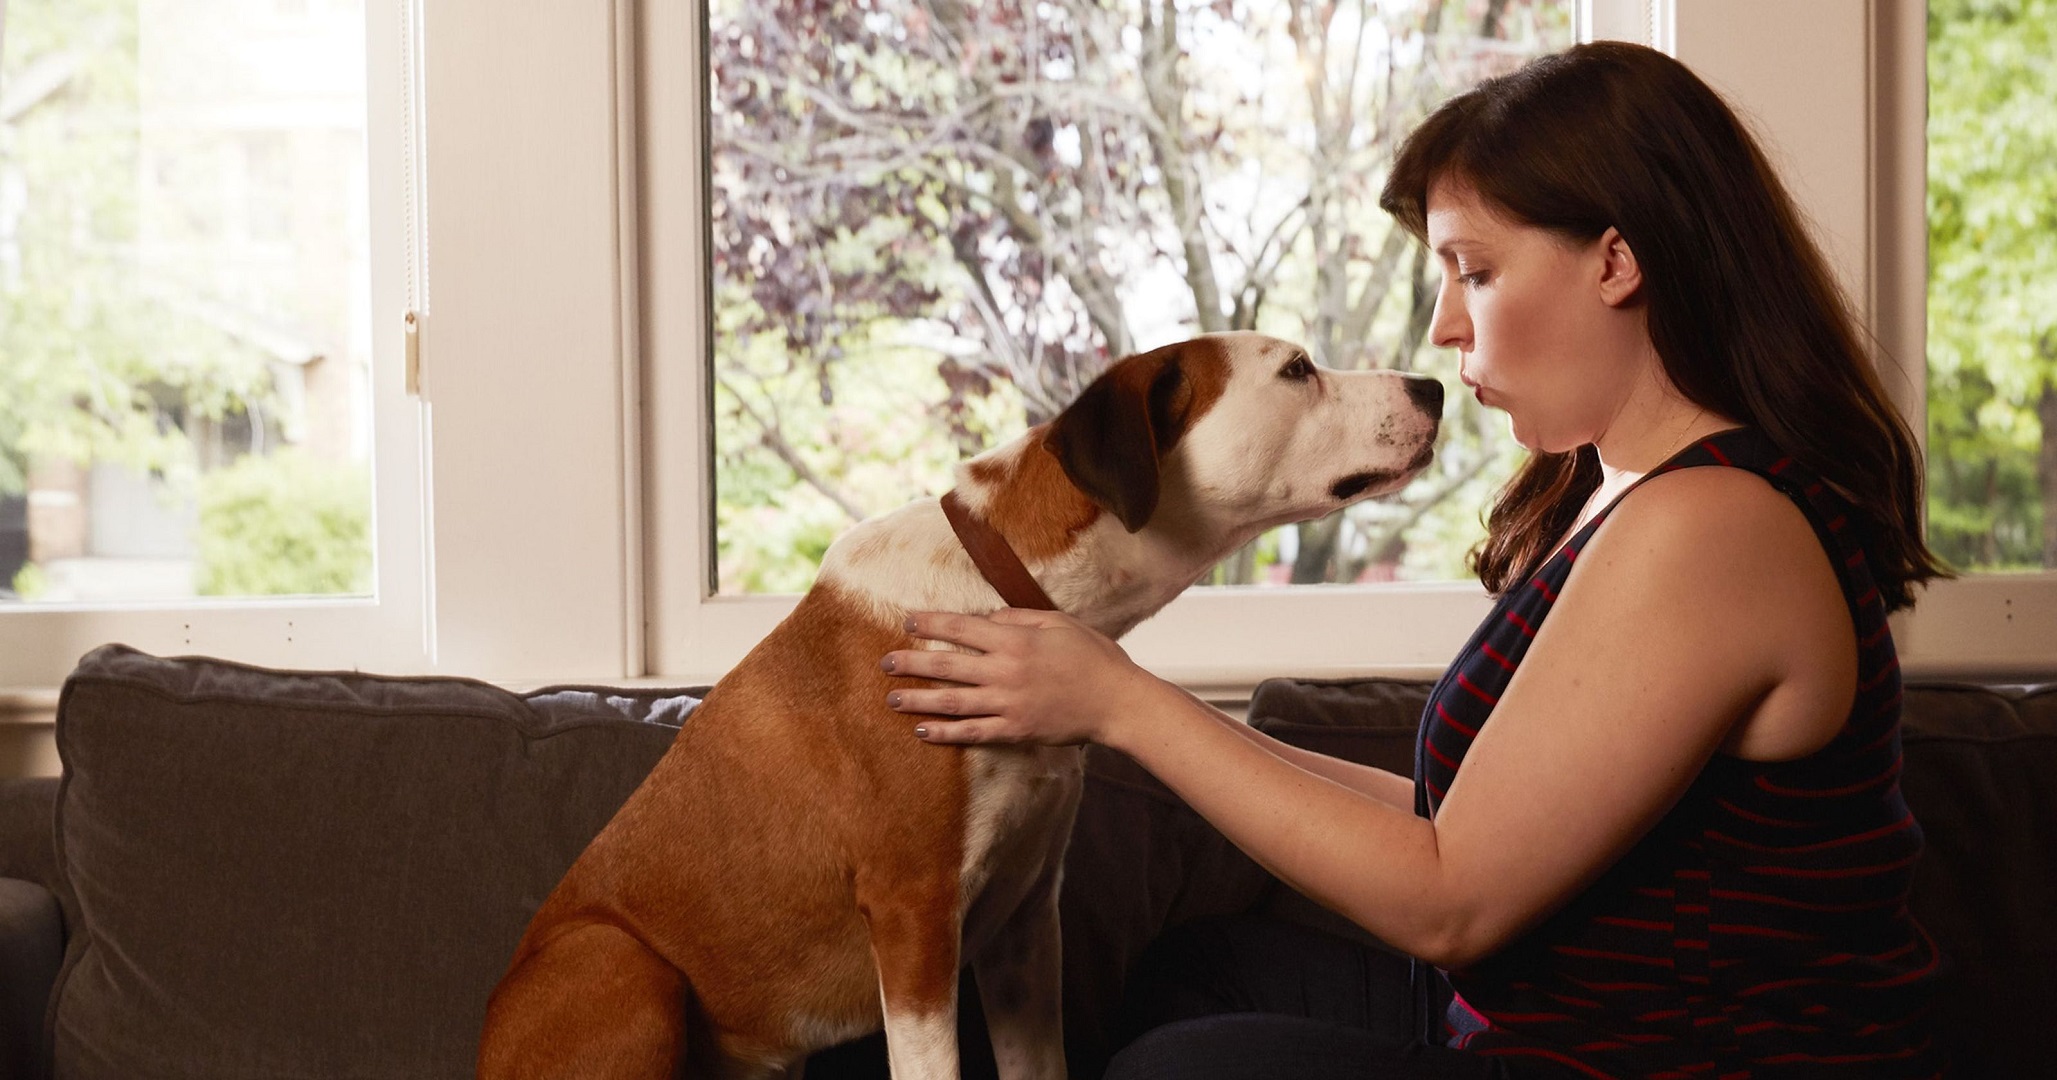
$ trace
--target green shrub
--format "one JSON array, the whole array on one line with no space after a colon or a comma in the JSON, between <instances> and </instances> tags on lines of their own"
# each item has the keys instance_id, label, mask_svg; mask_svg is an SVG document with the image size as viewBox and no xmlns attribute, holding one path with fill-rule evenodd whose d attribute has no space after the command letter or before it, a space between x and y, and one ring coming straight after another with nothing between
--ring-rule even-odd
<instances>
[{"instance_id":1,"label":"green shrub","mask_svg":"<svg viewBox=\"0 0 2057 1080\"><path fill-rule=\"evenodd\" d=\"M291 449L270 455L250 455L228 467L207 473L199 479L196 589L202 595L271 595L368 594L372 588L371 489L369 470L365 466L322 461Z\"/></svg>"}]
</instances>

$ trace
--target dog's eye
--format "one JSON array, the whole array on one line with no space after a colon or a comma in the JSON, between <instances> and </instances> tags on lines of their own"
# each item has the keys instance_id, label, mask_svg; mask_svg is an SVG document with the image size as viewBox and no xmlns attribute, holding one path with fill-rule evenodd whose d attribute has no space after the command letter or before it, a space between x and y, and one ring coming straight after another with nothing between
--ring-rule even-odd
<instances>
[{"instance_id":1,"label":"dog's eye","mask_svg":"<svg viewBox=\"0 0 2057 1080\"><path fill-rule=\"evenodd\" d=\"M1278 373L1280 378L1295 381L1304 381L1315 376L1315 369L1307 355L1300 354L1293 357Z\"/></svg>"}]
</instances>

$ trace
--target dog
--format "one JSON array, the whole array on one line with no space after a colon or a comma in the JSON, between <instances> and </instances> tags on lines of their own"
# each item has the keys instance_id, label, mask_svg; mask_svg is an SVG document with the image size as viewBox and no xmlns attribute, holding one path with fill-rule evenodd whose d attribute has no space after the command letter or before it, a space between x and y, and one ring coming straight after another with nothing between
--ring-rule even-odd
<instances>
[{"instance_id":1,"label":"dog","mask_svg":"<svg viewBox=\"0 0 2057 1080\"><path fill-rule=\"evenodd\" d=\"M1083 781L1080 747L928 745L912 737L912 719L887 708L882 655L911 645L903 620L914 610L990 613L1023 587L1113 638L1155 613L1232 551L1269 529L1399 489L1431 459L1443 387L1421 376L1321 369L1295 344L1250 332L1204 336L1117 361L1056 418L958 467L957 489L864 521L837 540L797 608L709 692L669 750L538 909L489 1003L479 1059L480 1077L751 1077L791 1075L809 1053L884 1028L896 1080L957 1077L957 972L970 960L1002 1077L1063 1077L1058 909L1061 866Z\"/></svg>"}]
</instances>

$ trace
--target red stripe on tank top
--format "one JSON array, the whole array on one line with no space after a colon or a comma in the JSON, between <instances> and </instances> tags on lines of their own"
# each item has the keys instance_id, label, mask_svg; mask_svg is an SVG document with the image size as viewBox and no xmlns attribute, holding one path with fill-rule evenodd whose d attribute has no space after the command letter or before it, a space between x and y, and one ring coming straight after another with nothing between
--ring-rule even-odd
<instances>
[{"instance_id":1,"label":"red stripe on tank top","mask_svg":"<svg viewBox=\"0 0 2057 1080\"><path fill-rule=\"evenodd\" d=\"M1740 998L1756 996L1778 990L1825 984L1827 980L1814 977L1798 977L1785 979L1759 984L1739 990L1735 995Z\"/></svg>"},{"instance_id":2,"label":"red stripe on tank top","mask_svg":"<svg viewBox=\"0 0 2057 1080\"><path fill-rule=\"evenodd\" d=\"M1598 916L1593 919L1593 923L1628 928L1667 932L1672 932L1675 928L1672 922L1609 916Z\"/></svg>"},{"instance_id":3,"label":"red stripe on tank top","mask_svg":"<svg viewBox=\"0 0 2057 1080\"><path fill-rule=\"evenodd\" d=\"M1859 684L1857 688L1860 693L1876 688L1884 682L1887 677L1899 668L1899 663L1897 655L1882 666L1880 670L1869 678Z\"/></svg>"},{"instance_id":4,"label":"red stripe on tank top","mask_svg":"<svg viewBox=\"0 0 2057 1080\"><path fill-rule=\"evenodd\" d=\"M1809 822L1786 820L1763 815L1744 809L1725 798L1717 798L1716 803L1725 810L1747 820L1760 824L1777 827L1808 828L1817 826L1819 822Z\"/></svg>"},{"instance_id":5,"label":"red stripe on tank top","mask_svg":"<svg viewBox=\"0 0 2057 1080\"><path fill-rule=\"evenodd\" d=\"M1487 704L1492 705L1497 704L1498 698L1479 687L1464 674L1460 672L1457 679L1459 685Z\"/></svg>"},{"instance_id":6,"label":"red stripe on tank top","mask_svg":"<svg viewBox=\"0 0 2057 1080\"><path fill-rule=\"evenodd\" d=\"M1667 968L1675 967L1672 958L1665 956L1660 957L1592 949L1567 945L1552 945L1551 950L1563 955L1613 960L1629 963Z\"/></svg>"},{"instance_id":7,"label":"red stripe on tank top","mask_svg":"<svg viewBox=\"0 0 2057 1080\"><path fill-rule=\"evenodd\" d=\"M1827 914L1841 914L1872 910L1900 903L1897 898L1890 897L1857 903L1823 903L1797 900L1792 898L1737 890L1721 889L1710 889L1710 896L1719 899L1761 904Z\"/></svg>"},{"instance_id":8,"label":"red stripe on tank top","mask_svg":"<svg viewBox=\"0 0 2057 1080\"><path fill-rule=\"evenodd\" d=\"M1858 793L1893 780L1902 768L1903 755L1896 754L1890 765L1873 776L1851 784L1830 788L1813 789L1788 787L1774 783L1761 775L1757 777L1755 783L1758 788L1768 793L1788 797L1806 799L1833 797Z\"/></svg>"},{"instance_id":9,"label":"red stripe on tank top","mask_svg":"<svg viewBox=\"0 0 2057 1080\"><path fill-rule=\"evenodd\" d=\"M1810 1064L1822 1065L1841 1064L1860 1064L1903 1059L1920 1055L1929 1050L1932 1040L1926 1038L1916 1045L1893 1051L1884 1051L1875 1053L1824 1055L1796 1052L1751 1059L1754 1064L1767 1065Z\"/></svg>"},{"instance_id":10,"label":"red stripe on tank top","mask_svg":"<svg viewBox=\"0 0 2057 1080\"><path fill-rule=\"evenodd\" d=\"M1918 853L1891 862L1863 866L1815 869L1811 868L1760 865L1742 867L1746 872L1763 875L1823 880L1843 879L1884 874L1911 866L1918 857Z\"/></svg>"},{"instance_id":11,"label":"red stripe on tank top","mask_svg":"<svg viewBox=\"0 0 2057 1080\"><path fill-rule=\"evenodd\" d=\"M1476 738L1478 731L1466 725L1453 716L1443 704L1439 698L1435 705L1439 718L1468 739Z\"/></svg>"},{"instance_id":12,"label":"red stripe on tank top","mask_svg":"<svg viewBox=\"0 0 2057 1080\"><path fill-rule=\"evenodd\" d=\"M1812 962L1807 966L1814 967L1832 966L1856 960L1862 960L1875 963L1888 961L1913 952L1920 943L1912 941L1881 953L1865 955L1842 952Z\"/></svg>"},{"instance_id":13,"label":"red stripe on tank top","mask_svg":"<svg viewBox=\"0 0 2057 1080\"><path fill-rule=\"evenodd\" d=\"M1894 823L1864 832L1817 843L1787 846L1758 844L1739 839L1714 830L1708 830L1705 834L1708 838L1753 851L1791 853L1811 852L1825 850L1887 836L1914 827L1914 820L1910 811Z\"/></svg>"},{"instance_id":14,"label":"red stripe on tank top","mask_svg":"<svg viewBox=\"0 0 2057 1080\"><path fill-rule=\"evenodd\" d=\"M1797 941L1809 941L1820 940L1820 935L1808 934L1779 928L1739 923L1710 923L1708 928L1711 933L1735 936L1755 936Z\"/></svg>"}]
</instances>

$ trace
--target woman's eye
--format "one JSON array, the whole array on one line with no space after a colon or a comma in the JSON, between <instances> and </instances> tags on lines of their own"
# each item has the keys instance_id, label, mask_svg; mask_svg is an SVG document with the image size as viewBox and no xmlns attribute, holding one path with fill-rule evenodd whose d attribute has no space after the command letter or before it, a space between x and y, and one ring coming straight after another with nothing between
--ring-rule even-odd
<instances>
[{"instance_id":1,"label":"woman's eye","mask_svg":"<svg viewBox=\"0 0 2057 1080\"><path fill-rule=\"evenodd\" d=\"M1298 355L1291 360L1278 372L1281 378L1296 381L1303 381L1314 376L1315 370L1309 358L1304 355Z\"/></svg>"},{"instance_id":2,"label":"woman's eye","mask_svg":"<svg viewBox=\"0 0 2057 1080\"><path fill-rule=\"evenodd\" d=\"M1484 285L1490 273L1482 270L1460 275L1458 279L1461 284L1469 288L1474 288Z\"/></svg>"}]
</instances>

